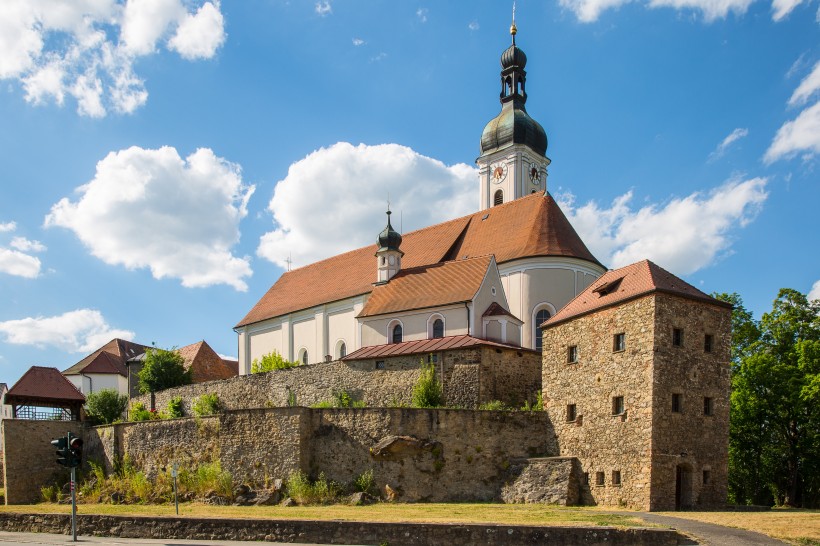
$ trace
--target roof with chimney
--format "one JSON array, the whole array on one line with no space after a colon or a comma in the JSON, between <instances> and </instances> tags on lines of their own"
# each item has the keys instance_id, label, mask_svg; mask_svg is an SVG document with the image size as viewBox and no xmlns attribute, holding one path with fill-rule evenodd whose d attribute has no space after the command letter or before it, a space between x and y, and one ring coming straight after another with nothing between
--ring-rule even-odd
<instances>
[{"instance_id":1,"label":"roof with chimney","mask_svg":"<svg viewBox=\"0 0 820 546\"><path fill-rule=\"evenodd\" d=\"M116 337L69 368L62 372L67 375L86 374L94 373L99 374L118 374L127 377L126 362L131 359L144 353L148 346L121 339Z\"/></svg>"}]
</instances>

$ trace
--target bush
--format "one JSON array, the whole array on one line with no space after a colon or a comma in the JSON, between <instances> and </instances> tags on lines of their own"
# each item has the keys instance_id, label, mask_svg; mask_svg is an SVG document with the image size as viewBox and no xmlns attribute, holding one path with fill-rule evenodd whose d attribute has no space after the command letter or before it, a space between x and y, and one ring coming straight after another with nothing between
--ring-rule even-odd
<instances>
[{"instance_id":1,"label":"bush","mask_svg":"<svg viewBox=\"0 0 820 546\"><path fill-rule=\"evenodd\" d=\"M297 471L290 474L286 481L286 489L288 494L293 500L299 504L326 504L334 502L340 496L342 488L338 484L327 479L323 472L319 476L313 483L303 471Z\"/></svg>"},{"instance_id":2,"label":"bush","mask_svg":"<svg viewBox=\"0 0 820 546\"><path fill-rule=\"evenodd\" d=\"M230 473L221 469L221 465L219 461L201 464L193 471L182 469L179 474L179 480L180 488L184 491L191 492L197 495L203 495L211 491L223 496L228 497L232 495L233 487L233 480Z\"/></svg>"},{"instance_id":3,"label":"bush","mask_svg":"<svg viewBox=\"0 0 820 546\"><path fill-rule=\"evenodd\" d=\"M46 502L58 502L61 494L60 488L56 485L52 485L50 486L41 486L40 490L42 498Z\"/></svg>"},{"instance_id":4,"label":"bush","mask_svg":"<svg viewBox=\"0 0 820 546\"><path fill-rule=\"evenodd\" d=\"M374 473L372 469L369 469L354 479L354 486L356 490L365 493L369 492L373 488L374 484Z\"/></svg>"},{"instance_id":5,"label":"bush","mask_svg":"<svg viewBox=\"0 0 820 546\"><path fill-rule=\"evenodd\" d=\"M87 411L88 417L98 424L109 424L121 417L127 406L129 398L125 395L120 395L116 389L110 388L91 393L87 397Z\"/></svg>"},{"instance_id":6,"label":"bush","mask_svg":"<svg viewBox=\"0 0 820 546\"><path fill-rule=\"evenodd\" d=\"M217 393L207 393L195 399L192 408L195 415L201 417L217 414L222 410L221 405Z\"/></svg>"},{"instance_id":7,"label":"bush","mask_svg":"<svg viewBox=\"0 0 820 546\"><path fill-rule=\"evenodd\" d=\"M354 399L345 389L341 389L337 390L334 390L332 394L333 398L330 400L324 400L316 403L311 406L313 408L323 409L334 408L362 408L367 407L365 401Z\"/></svg>"},{"instance_id":8,"label":"bush","mask_svg":"<svg viewBox=\"0 0 820 546\"><path fill-rule=\"evenodd\" d=\"M172 398L168 403L167 408L168 418L179 418L184 417L184 412L182 398L178 396Z\"/></svg>"},{"instance_id":9,"label":"bush","mask_svg":"<svg viewBox=\"0 0 820 546\"><path fill-rule=\"evenodd\" d=\"M527 400L522 408L522 411L544 411L542 393L540 390L535 392L535 402L531 404L529 400Z\"/></svg>"},{"instance_id":10,"label":"bush","mask_svg":"<svg viewBox=\"0 0 820 546\"><path fill-rule=\"evenodd\" d=\"M499 400L492 400L494 401L487 402L480 405L478 409L480 410L497 411L501 411L510 409L503 402Z\"/></svg>"},{"instance_id":11,"label":"bush","mask_svg":"<svg viewBox=\"0 0 820 546\"><path fill-rule=\"evenodd\" d=\"M286 360L275 350L270 353L262 356L261 360L255 358L252 362L251 369L251 373L263 373L275 370L289 368L297 366L299 363Z\"/></svg>"},{"instance_id":12,"label":"bush","mask_svg":"<svg viewBox=\"0 0 820 546\"><path fill-rule=\"evenodd\" d=\"M153 412L146 409L143 403L136 402L132 404L129 413L129 419L132 421L145 421L159 418L159 415L155 411Z\"/></svg>"},{"instance_id":13,"label":"bush","mask_svg":"<svg viewBox=\"0 0 820 546\"><path fill-rule=\"evenodd\" d=\"M443 403L443 397L442 386L436 376L435 364L431 363L425 363L422 359L420 373L417 381L413 388L412 393L411 406L418 408L430 408L441 407Z\"/></svg>"}]
</instances>

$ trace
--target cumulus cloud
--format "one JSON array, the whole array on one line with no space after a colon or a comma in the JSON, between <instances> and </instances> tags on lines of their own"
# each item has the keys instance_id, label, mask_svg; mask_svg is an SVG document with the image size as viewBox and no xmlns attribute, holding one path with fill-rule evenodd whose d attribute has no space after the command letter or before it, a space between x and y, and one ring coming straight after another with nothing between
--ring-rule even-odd
<instances>
[{"instance_id":1,"label":"cumulus cloud","mask_svg":"<svg viewBox=\"0 0 820 546\"><path fill-rule=\"evenodd\" d=\"M8 247L0 245L0 273L29 278L36 278L40 275L41 265L40 259L30 253L43 252L47 248L38 241L33 241L20 236L16 236L8 243ZM17 227L15 222L0 223L0 233L9 233L15 231Z\"/></svg>"},{"instance_id":2,"label":"cumulus cloud","mask_svg":"<svg viewBox=\"0 0 820 546\"><path fill-rule=\"evenodd\" d=\"M386 223L385 212L389 196L393 212L393 225L398 230L403 222L404 231L410 231L475 211L477 171L472 167L462 163L450 166L397 144L369 145L341 142L314 152L290 166L287 176L277 184L269 206L276 227L262 236L256 253L285 269L287 257L292 256L295 266L301 266L349 250L373 243Z\"/></svg>"},{"instance_id":3,"label":"cumulus cloud","mask_svg":"<svg viewBox=\"0 0 820 546\"><path fill-rule=\"evenodd\" d=\"M353 38L352 41L353 45L356 46L360 46L365 44L366 43L363 39L357 38Z\"/></svg>"},{"instance_id":4,"label":"cumulus cloud","mask_svg":"<svg viewBox=\"0 0 820 546\"><path fill-rule=\"evenodd\" d=\"M21 84L28 102L36 105L51 102L63 105L67 96L76 99L78 114L100 118L109 112L130 113L144 104L149 97L143 81L134 71L134 63L138 58L155 53L162 47L175 51L187 59L210 58L225 40L224 25L218 0L202 1L198 0L76 0L69 2L58 0L3 0L0 4L0 79L16 80Z\"/></svg>"},{"instance_id":5,"label":"cumulus cloud","mask_svg":"<svg viewBox=\"0 0 820 546\"><path fill-rule=\"evenodd\" d=\"M328 15L332 13L332 8L331 4L329 0L322 0L315 3L314 9L316 14L323 17Z\"/></svg>"},{"instance_id":6,"label":"cumulus cloud","mask_svg":"<svg viewBox=\"0 0 820 546\"><path fill-rule=\"evenodd\" d=\"M81 195L75 203L65 197L53 206L45 221L45 226L61 226L72 230L96 257L111 265L122 265L130 269L149 268L155 278L178 278L186 288L226 284L243 291L248 288L243 279L251 275L250 258L233 256L231 249L240 240L239 222L247 213L247 202L255 188L242 183L240 167L216 156L210 149L200 148L183 160L174 148L147 149L133 147L108 154L98 165L94 179L75 190Z\"/></svg>"},{"instance_id":7,"label":"cumulus cloud","mask_svg":"<svg viewBox=\"0 0 820 546\"><path fill-rule=\"evenodd\" d=\"M808 295L808 300L820 300L820 279L813 284L813 285Z\"/></svg>"},{"instance_id":8,"label":"cumulus cloud","mask_svg":"<svg viewBox=\"0 0 820 546\"><path fill-rule=\"evenodd\" d=\"M744 128L736 128L726 137L722 141L710 155L710 160L715 160L723 156L731 145L738 140L747 136L748 134L748 129Z\"/></svg>"},{"instance_id":9,"label":"cumulus cloud","mask_svg":"<svg viewBox=\"0 0 820 546\"><path fill-rule=\"evenodd\" d=\"M767 198L766 178L754 178L744 181L732 180L706 194L697 192L683 198L674 198L662 205L651 204L636 210L631 207L632 193L627 193L615 199L607 209L592 201L577 207L571 194L557 195L562 208L582 238L596 257L614 269L647 258L678 274L687 275L708 266L730 250L733 230L748 224L753 219Z\"/></svg>"},{"instance_id":10,"label":"cumulus cloud","mask_svg":"<svg viewBox=\"0 0 820 546\"><path fill-rule=\"evenodd\" d=\"M653 8L669 7L678 10L691 10L701 13L705 22L711 22L718 19L727 17L731 11L738 15L743 15L754 0L648 0L643 3L646 7ZM595 22L603 12L609 9L615 9L632 1L633 0L559 0L560 5L574 13L578 20L584 22ZM778 21L803 1L801 0L772 0L773 20Z\"/></svg>"},{"instance_id":11,"label":"cumulus cloud","mask_svg":"<svg viewBox=\"0 0 820 546\"><path fill-rule=\"evenodd\" d=\"M801 152L805 153L803 157L809 159L820 152L820 101L812 106L804 110L793 120L787 122L779 129L764 156L764 161L769 164L781 159L788 159Z\"/></svg>"},{"instance_id":12,"label":"cumulus cloud","mask_svg":"<svg viewBox=\"0 0 820 546\"><path fill-rule=\"evenodd\" d=\"M417 18L423 23L427 23L429 10L428 8L420 8L416 10L416 14Z\"/></svg>"},{"instance_id":13,"label":"cumulus cloud","mask_svg":"<svg viewBox=\"0 0 820 546\"><path fill-rule=\"evenodd\" d=\"M30 345L42 348L49 346L73 353L91 352L114 338L132 340L135 336L134 332L113 328L108 325L103 316L98 310L86 309L79 309L55 316L28 318L0 322L0 333L5 334L5 342L20 345Z\"/></svg>"},{"instance_id":14,"label":"cumulus cloud","mask_svg":"<svg viewBox=\"0 0 820 546\"><path fill-rule=\"evenodd\" d=\"M790 98L788 102L789 106L799 106L807 103L820 89L820 60L815 65L811 73L804 78L799 85Z\"/></svg>"},{"instance_id":15,"label":"cumulus cloud","mask_svg":"<svg viewBox=\"0 0 820 546\"><path fill-rule=\"evenodd\" d=\"M477 20L472 20L468 25L469 30L474 31L480 30L480 26Z\"/></svg>"}]
</instances>

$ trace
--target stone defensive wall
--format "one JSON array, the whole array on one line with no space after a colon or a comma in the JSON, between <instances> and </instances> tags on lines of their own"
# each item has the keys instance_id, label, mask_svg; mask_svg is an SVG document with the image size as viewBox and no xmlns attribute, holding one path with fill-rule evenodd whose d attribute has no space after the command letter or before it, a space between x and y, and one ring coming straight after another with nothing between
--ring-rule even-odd
<instances>
[{"instance_id":1,"label":"stone defensive wall","mask_svg":"<svg viewBox=\"0 0 820 546\"><path fill-rule=\"evenodd\" d=\"M230 410L281 407L289 406L289 400L297 406L309 406L333 398L334 392L345 391L355 400L363 400L368 407L393 407L410 405L413 386L418 378L422 360L429 360L432 355L407 355L371 359L334 361L297 367L168 389L154 394L154 408L163 411L173 397L181 397L186 415L191 415L192 400L204 394L216 393L224 408ZM541 391L541 357L536 351L478 347L434 353L437 374L443 386L445 406L476 409L482 403L499 400L511 407L521 407L526 400L534 401L535 393ZM151 395L142 395L131 399L151 409Z\"/></svg>"},{"instance_id":2,"label":"stone defensive wall","mask_svg":"<svg viewBox=\"0 0 820 546\"><path fill-rule=\"evenodd\" d=\"M450 546L454 544L491 544L499 546L517 546L523 544L549 544L553 546L669 546L690 542L672 529L593 527L573 527L485 524L391 523L339 521L196 518L78 515L78 536L114 536L123 538L252 541L334 544L389 544L393 546ZM28 532L70 534L70 516L59 514L22 514L5 512L0 514L0 530L12 532Z\"/></svg>"}]
</instances>

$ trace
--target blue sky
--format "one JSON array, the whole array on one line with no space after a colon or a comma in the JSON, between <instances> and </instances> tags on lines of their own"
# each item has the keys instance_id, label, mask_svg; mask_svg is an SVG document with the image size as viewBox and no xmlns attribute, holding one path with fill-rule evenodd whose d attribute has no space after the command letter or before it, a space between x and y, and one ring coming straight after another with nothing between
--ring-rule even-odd
<instances>
[{"instance_id":1,"label":"blue sky","mask_svg":"<svg viewBox=\"0 0 820 546\"><path fill-rule=\"evenodd\" d=\"M170 348L205 339L219 354L236 355L235 325L281 274L289 256L294 267L372 242L383 226L387 194L405 232L474 211L478 206L478 182L474 167L482 127L499 112L499 55L509 45L510 2L309 1L93 0L10 0L0 7L0 381L12 383L32 364L66 368L114 336ZM779 287L791 287L820 298L817 222L820 139L820 30L817 1L687 0L622 1L618 0L517 1L518 45L528 54L527 110L548 131L550 166L548 187L597 257L612 268L648 257L706 291L738 291L757 316L769 309Z\"/></svg>"}]
</instances>

